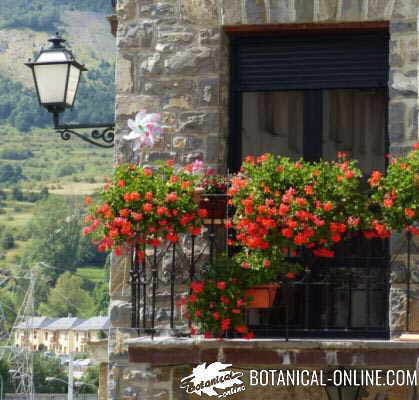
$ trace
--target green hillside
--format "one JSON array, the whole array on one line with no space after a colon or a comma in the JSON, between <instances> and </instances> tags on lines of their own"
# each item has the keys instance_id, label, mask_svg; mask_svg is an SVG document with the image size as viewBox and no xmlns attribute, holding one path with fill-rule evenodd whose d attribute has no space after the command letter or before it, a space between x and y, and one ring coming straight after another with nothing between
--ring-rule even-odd
<instances>
[{"instance_id":1,"label":"green hillside","mask_svg":"<svg viewBox=\"0 0 419 400\"><path fill-rule=\"evenodd\" d=\"M81 233L83 215L87 212L82 201L84 195L94 193L103 183L105 174L110 174L113 159L112 150L94 147L76 138L64 142L53 129L51 116L38 105L30 70L23 64L38 52L41 46L45 46L52 33L58 30L76 55L77 60L88 68L81 82L74 110L66 112L63 121L69 123L108 122L114 119L115 38L111 35L109 24L105 17L112 12L110 0L0 0L0 135L2 139L0 143L0 270L9 270L18 280L10 280L0 288L0 343L12 325L15 314L19 308L28 284L29 268L41 268L36 288L35 303L36 312L51 316L73 314L81 317L106 313L108 297L107 276L104 269L106 254L99 254L94 247ZM71 281L77 290L67 292L68 303L54 297L59 288ZM78 310L71 310L68 305L84 299ZM11 311L2 320L4 307Z\"/></svg>"},{"instance_id":2,"label":"green hillside","mask_svg":"<svg viewBox=\"0 0 419 400\"><path fill-rule=\"evenodd\" d=\"M110 0L17 0L3 0L0 4L0 27L4 28L8 27L19 28L27 27L36 30L43 31L56 27L59 22L60 15L65 9L87 11L94 11L108 14L111 10L111 4Z\"/></svg>"}]
</instances>

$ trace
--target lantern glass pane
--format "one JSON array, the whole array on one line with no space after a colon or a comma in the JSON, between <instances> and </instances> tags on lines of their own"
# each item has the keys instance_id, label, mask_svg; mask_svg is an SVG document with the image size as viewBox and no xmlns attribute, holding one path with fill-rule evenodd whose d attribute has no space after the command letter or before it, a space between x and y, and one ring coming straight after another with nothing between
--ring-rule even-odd
<instances>
[{"instance_id":1,"label":"lantern glass pane","mask_svg":"<svg viewBox=\"0 0 419 400\"><path fill-rule=\"evenodd\" d=\"M50 62L60 62L67 61L67 57L65 53L62 51L47 51L40 54L36 61L37 63Z\"/></svg>"},{"instance_id":2,"label":"lantern glass pane","mask_svg":"<svg viewBox=\"0 0 419 400\"><path fill-rule=\"evenodd\" d=\"M67 101L66 99L67 106L72 107L74 102L77 89L80 77L80 69L79 69L73 65L70 66L70 71L68 84L67 93Z\"/></svg>"},{"instance_id":3,"label":"lantern glass pane","mask_svg":"<svg viewBox=\"0 0 419 400\"><path fill-rule=\"evenodd\" d=\"M65 104L65 92L68 70L68 63L63 64L56 64L34 65L34 72L41 104L61 103Z\"/></svg>"}]
</instances>

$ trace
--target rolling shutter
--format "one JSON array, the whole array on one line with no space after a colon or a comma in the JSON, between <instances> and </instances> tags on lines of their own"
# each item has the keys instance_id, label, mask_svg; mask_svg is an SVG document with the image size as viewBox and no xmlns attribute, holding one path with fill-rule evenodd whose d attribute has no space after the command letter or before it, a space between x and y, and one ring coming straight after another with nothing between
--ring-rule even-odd
<instances>
[{"instance_id":1,"label":"rolling shutter","mask_svg":"<svg viewBox=\"0 0 419 400\"><path fill-rule=\"evenodd\" d=\"M330 32L296 36L242 37L231 39L232 51L232 87L234 91L257 91L307 89L356 88L373 88L386 87L388 80L388 34L383 32L366 32L362 33L346 32Z\"/></svg>"}]
</instances>

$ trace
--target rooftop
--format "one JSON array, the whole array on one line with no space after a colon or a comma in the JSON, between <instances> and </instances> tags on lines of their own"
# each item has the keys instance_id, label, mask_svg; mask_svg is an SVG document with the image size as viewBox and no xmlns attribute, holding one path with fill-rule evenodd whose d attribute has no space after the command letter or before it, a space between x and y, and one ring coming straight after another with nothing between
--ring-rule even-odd
<instances>
[{"instance_id":1,"label":"rooftop","mask_svg":"<svg viewBox=\"0 0 419 400\"><path fill-rule=\"evenodd\" d=\"M60 330L75 330L80 331L97 330L108 329L110 326L110 321L108 317L96 316L89 319L83 319L72 317L59 318L37 317L27 317L27 319L20 322L16 327L16 329L37 329Z\"/></svg>"}]
</instances>

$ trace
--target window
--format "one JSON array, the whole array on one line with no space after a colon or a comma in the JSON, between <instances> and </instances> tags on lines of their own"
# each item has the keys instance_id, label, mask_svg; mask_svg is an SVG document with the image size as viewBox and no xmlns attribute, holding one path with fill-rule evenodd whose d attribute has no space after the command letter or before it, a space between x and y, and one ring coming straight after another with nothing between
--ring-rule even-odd
<instances>
[{"instance_id":1,"label":"window","mask_svg":"<svg viewBox=\"0 0 419 400\"><path fill-rule=\"evenodd\" d=\"M386 29L366 29L361 31L342 31L298 33L283 32L261 36L235 36L231 38L231 67L229 163L232 170L237 170L246 155L258 155L268 152L297 159L301 157L309 161L335 158L338 151L346 151L359 161L360 167L366 175L376 169L383 171L386 167L385 156L388 146L387 124L388 34ZM320 259L309 265L309 271L294 285L279 289L273 310L250 310L247 322L259 336L283 336L287 333L291 336L388 337L388 247L386 243L356 238L339 246L336 258L332 260Z\"/></svg>"}]
</instances>

